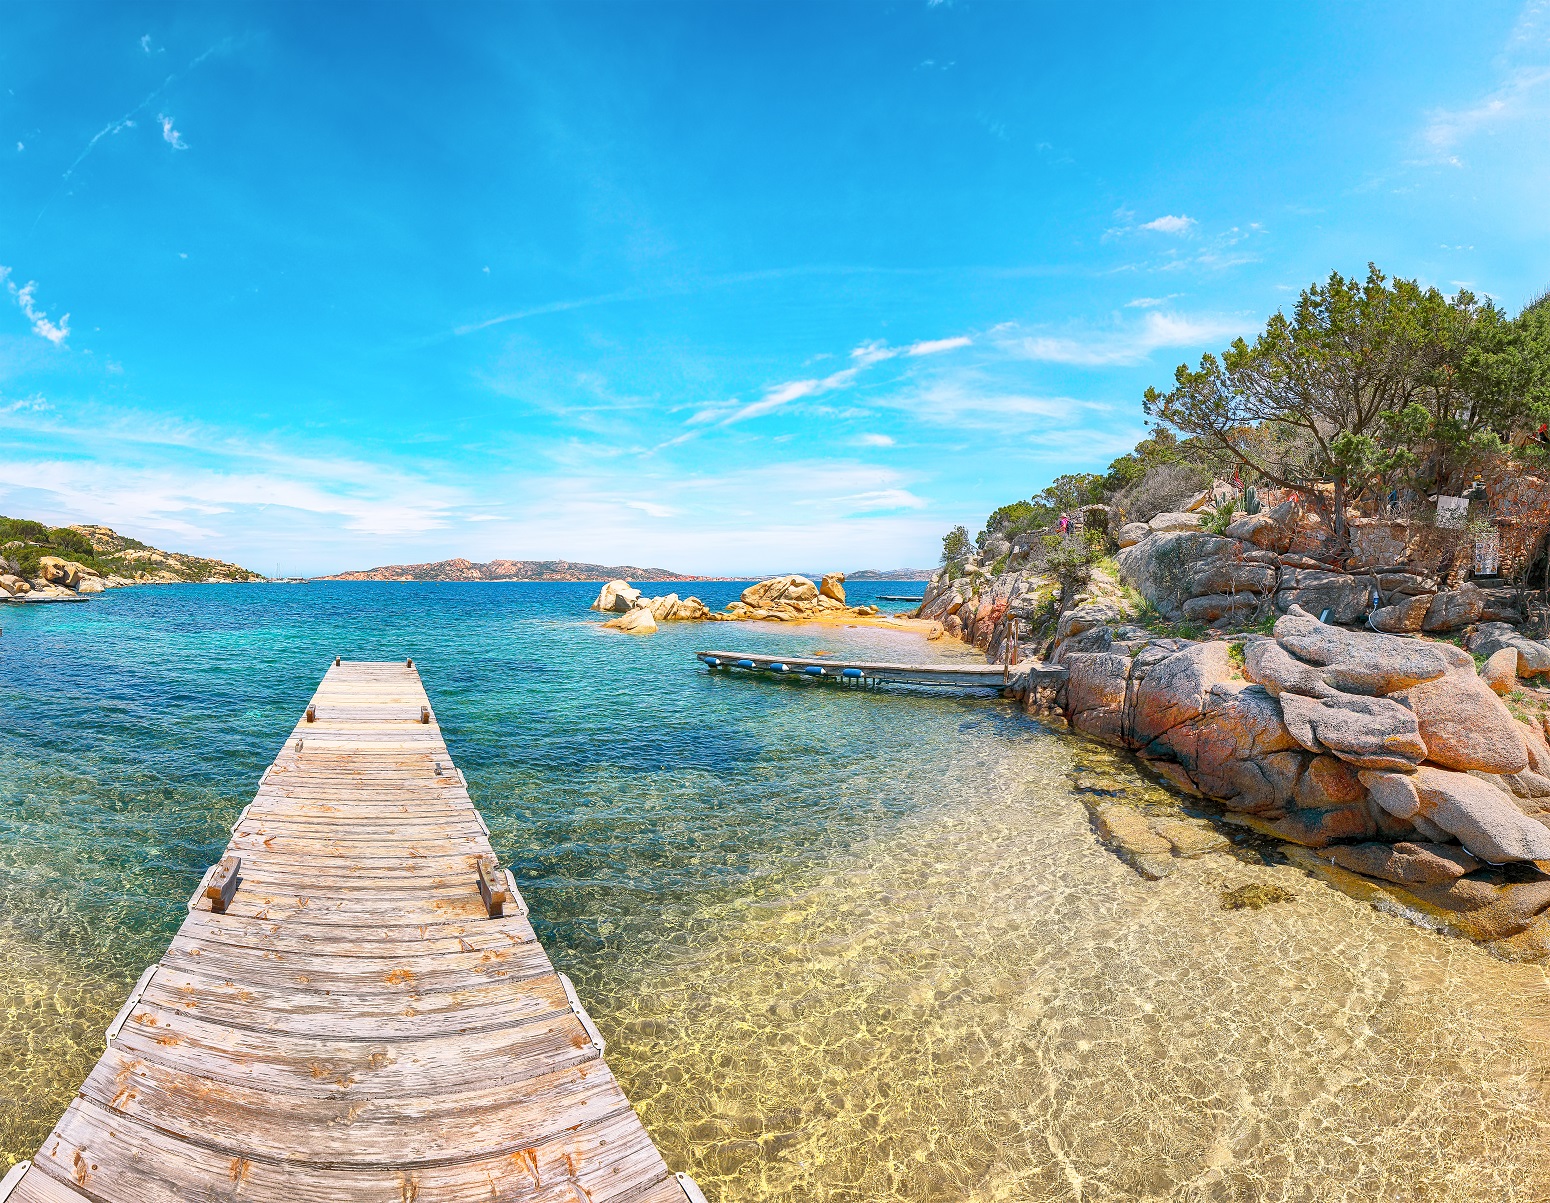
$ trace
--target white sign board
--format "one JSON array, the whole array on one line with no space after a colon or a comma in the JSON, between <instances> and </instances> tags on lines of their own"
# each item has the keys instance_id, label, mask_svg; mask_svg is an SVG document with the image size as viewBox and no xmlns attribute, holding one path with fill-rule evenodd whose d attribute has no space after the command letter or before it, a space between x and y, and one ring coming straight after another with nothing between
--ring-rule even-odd
<instances>
[{"instance_id":1,"label":"white sign board","mask_svg":"<svg viewBox=\"0 0 1550 1203\"><path fill-rule=\"evenodd\" d=\"M1466 525L1469 503L1464 497L1438 496L1435 525L1442 528L1461 529Z\"/></svg>"}]
</instances>

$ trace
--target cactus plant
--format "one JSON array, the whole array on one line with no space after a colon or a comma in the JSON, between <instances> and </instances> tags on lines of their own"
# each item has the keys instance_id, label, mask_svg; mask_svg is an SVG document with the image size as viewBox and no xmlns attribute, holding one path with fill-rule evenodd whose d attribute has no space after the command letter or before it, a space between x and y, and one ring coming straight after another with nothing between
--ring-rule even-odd
<instances>
[{"instance_id":1,"label":"cactus plant","mask_svg":"<svg viewBox=\"0 0 1550 1203\"><path fill-rule=\"evenodd\" d=\"M1246 515L1254 515L1259 513L1261 508L1255 485L1250 485L1245 488L1243 495L1243 509Z\"/></svg>"}]
</instances>

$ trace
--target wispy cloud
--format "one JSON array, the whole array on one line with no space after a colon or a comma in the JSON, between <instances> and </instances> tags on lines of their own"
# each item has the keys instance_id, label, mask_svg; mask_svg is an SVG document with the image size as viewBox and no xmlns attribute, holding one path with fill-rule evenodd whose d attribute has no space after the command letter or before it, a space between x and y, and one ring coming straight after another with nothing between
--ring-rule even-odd
<instances>
[{"instance_id":1,"label":"wispy cloud","mask_svg":"<svg viewBox=\"0 0 1550 1203\"><path fill-rule=\"evenodd\" d=\"M1139 229L1171 235L1182 235L1187 233L1196 226L1195 220L1187 216L1164 215L1140 225Z\"/></svg>"},{"instance_id":2,"label":"wispy cloud","mask_svg":"<svg viewBox=\"0 0 1550 1203\"><path fill-rule=\"evenodd\" d=\"M174 127L174 118L161 113L158 118L161 125L163 140L169 144L175 150L186 150L188 147L179 131Z\"/></svg>"},{"instance_id":3,"label":"wispy cloud","mask_svg":"<svg viewBox=\"0 0 1550 1203\"><path fill-rule=\"evenodd\" d=\"M730 425L770 413L795 400L819 395L851 386L862 367L851 367L822 378L790 381L770 387L761 399L740 408L724 419L722 425Z\"/></svg>"},{"instance_id":4,"label":"wispy cloud","mask_svg":"<svg viewBox=\"0 0 1550 1203\"><path fill-rule=\"evenodd\" d=\"M1499 59L1498 82L1488 93L1457 107L1435 107L1426 116L1420 136L1429 162L1459 167L1464 163L1455 152L1474 136L1513 122L1533 119L1542 122L1550 115L1550 29L1550 6L1542 0L1534 0L1523 7Z\"/></svg>"},{"instance_id":5,"label":"wispy cloud","mask_svg":"<svg viewBox=\"0 0 1550 1203\"><path fill-rule=\"evenodd\" d=\"M822 395L851 387L863 371L875 365L901 356L918 357L938 354L971 345L972 339L966 335L941 339L920 341L904 347L891 347L881 341L864 342L850 351L851 366L824 377L784 382L770 387L759 400L735 410L723 420L722 425L730 425L770 413L793 401ZM692 417L691 422L704 421L706 410Z\"/></svg>"},{"instance_id":6,"label":"wispy cloud","mask_svg":"<svg viewBox=\"0 0 1550 1203\"><path fill-rule=\"evenodd\" d=\"M1163 304L1183 294L1174 293L1163 297L1139 297L1125 303L1125 308L1154 308Z\"/></svg>"},{"instance_id":7,"label":"wispy cloud","mask_svg":"<svg viewBox=\"0 0 1550 1203\"><path fill-rule=\"evenodd\" d=\"M912 345L907 349L906 354L912 357L917 357L936 354L953 350L971 345L972 339L966 335L944 339L920 341Z\"/></svg>"},{"instance_id":8,"label":"wispy cloud","mask_svg":"<svg viewBox=\"0 0 1550 1203\"><path fill-rule=\"evenodd\" d=\"M227 49L232 45L232 39L227 38L211 46L191 60L182 71L169 74L160 85L119 118L107 124L90 139L85 147L66 169L61 178L66 182L103 139L136 126L134 118L161 96L179 77L200 64L217 52ZM141 41L142 48L149 50L147 34Z\"/></svg>"},{"instance_id":9,"label":"wispy cloud","mask_svg":"<svg viewBox=\"0 0 1550 1203\"><path fill-rule=\"evenodd\" d=\"M896 446L896 442L892 437L879 433L864 433L857 438L856 443L861 446L883 448Z\"/></svg>"},{"instance_id":10,"label":"wispy cloud","mask_svg":"<svg viewBox=\"0 0 1550 1203\"><path fill-rule=\"evenodd\" d=\"M1154 311L1145 314L1141 322L1118 330L1096 331L1079 335L1033 335L1006 339L1002 345L1010 353L1028 359L1081 366L1103 366L1144 363L1155 351L1167 348L1186 348L1216 343L1248 332L1254 328L1254 321L1241 316L1205 315L1190 316Z\"/></svg>"},{"instance_id":11,"label":"wispy cloud","mask_svg":"<svg viewBox=\"0 0 1550 1203\"><path fill-rule=\"evenodd\" d=\"M627 508L634 509L646 514L650 517L662 519L674 517L680 512L668 506L640 499L630 499L623 502Z\"/></svg>"},{"instance_id":12,"label":"wispy cloud","mask_svg":"<svg viewBox=\"0 0 1550 1203\"><path fill-rule=\"evenodd\" d=\"M44 311L37 307L34 298L37 283L30 281L19 288L11 278L10 268L0 265L0 280L4 281L7 290L25 316L32 324L33 331L56 346L62 346L69 334L69 313L64 314L57 323L50 320Z\"/></svg>"}]
</instances>

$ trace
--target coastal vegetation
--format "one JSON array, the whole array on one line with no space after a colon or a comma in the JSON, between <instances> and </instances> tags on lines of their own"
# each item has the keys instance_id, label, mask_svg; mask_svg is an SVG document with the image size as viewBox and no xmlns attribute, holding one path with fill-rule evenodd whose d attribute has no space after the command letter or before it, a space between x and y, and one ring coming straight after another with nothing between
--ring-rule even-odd
<instances>
[{"instance_id":1,"label":"coastal vegetation","mask_svg":"<svg viewBox=\"0 0 1550 1203\"><path fill-rule=\"evenodd\" d=\"M51 528L36 520L0 516L0 572L28 581L40 580L44 575L43 561L53 559L77 565L87 574L115 584L262 580L261 574L220 560L164 551L102 525L81 525Z\"/></svg>"},{"instance_id":2,"label":"coastal vegetation","mask_svg":"<svg viewBox=\"0 0 1550 1203\"><path fill-rule=\"evenodd\" d=\"M1233 498L1212 496L1206 526L1220 534L1256 492L1296 497L1326 521L1336 539L1348 540L1350 517L1435 518L1438 496L1478 501L1484 480L1517 470L1546 474L1550 467L1550 296L1542 295L1514 315L1466 288L1450 296L1412 280L1390 277L1371 264L1365 277L1332 275L1302 291L1294 305L1273 314L1253 341L1240 338L1223 351L1177 367L1171 389L1148 388L1142 402L1151 427L1146 438L1100 473L1066 473L1029 498L994 509L975 538L959 526L943 538L942 562L955 577L971 559L992 566L1027 532L1055 533L1060 518L1102 507L1097 519L1108 533L1179 510L1218 482L1232 486Z\"/></svg>"}]
</instances>

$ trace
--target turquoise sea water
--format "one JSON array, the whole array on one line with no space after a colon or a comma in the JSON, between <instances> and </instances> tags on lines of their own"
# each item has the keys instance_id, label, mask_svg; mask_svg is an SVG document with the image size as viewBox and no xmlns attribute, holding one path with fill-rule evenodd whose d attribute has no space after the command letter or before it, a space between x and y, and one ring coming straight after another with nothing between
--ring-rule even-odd
<instances>
[{"instance_id":1,"label":"turquoise sea water","mask_svg":"<svg viewBox=\"0 0 1550 1203\"><path fill-rule=\"evenodd\" d=\"M1380 914L1250 850L1186 863L1165 882L1145 883L1096 843L1082 799L1094 789L1162 810L1179 804L1119 757L1037 724L1000 699L851 691L708 675L692 658L703 646L866 653L893 660L967 654L902 632L751 624L669 624L651 638L605 632L587 608L597 586L337 584L122 589L77 606L0 609L0 1152L23 1157L40 1142L101 1050L101 1032L142 967L160 956L193 887L331 659L416 659L449 743L557 966L570 973L609 1040L609 1060L674 1167L690 1170L715 1200L1550 1198L1546 976ZM1287 884L1297 899L1259 912L1223 912L1220 890L1255 879ZM708 582L695 590L716 609L741 586ZM896 583L852 586L853 601L900 590Z\"/></svg>"}]
</instances>

